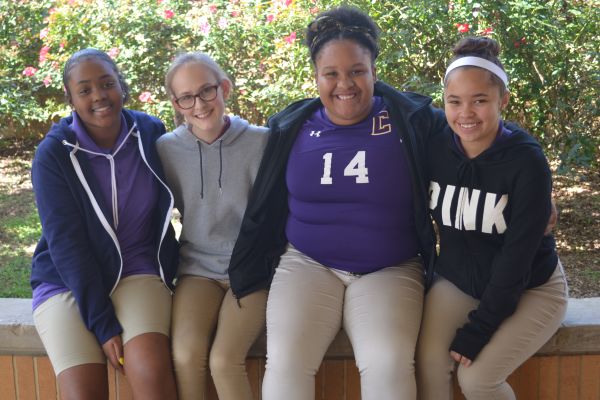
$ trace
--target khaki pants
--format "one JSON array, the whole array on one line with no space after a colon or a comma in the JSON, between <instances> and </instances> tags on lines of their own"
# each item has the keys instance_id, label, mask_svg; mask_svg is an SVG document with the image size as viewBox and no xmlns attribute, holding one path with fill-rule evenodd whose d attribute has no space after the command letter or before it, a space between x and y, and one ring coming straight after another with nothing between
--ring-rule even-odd
<instances>
[{"instance_id":1,"label":"khaki pants","mask_svg":"<svg viewBox=\"0 0 600 400\"><path fill-rule=\"evenodd\" d=\"M469 367L458 366L457 377L462 391L467 399L498 400L516 399L514 393L506 380L509 375L544 345L556 331L563 319L567 309L568 293L562 266L559 262L555 272L544 285L524 291L514 314L505 320L494 334L492 338ZM457 329L468 321L468 313L479 305L479 301L463 292L447 280L438 276L425 300L423 323L417 348L417 376L419 400L448 400L452 398L451 376L456 364L450 356L449 348Z\"/></svg>"},{"instance_id":2,"label":"khaki pants","mask_svg":"<svg viewBox=\"0 0 600 400\"><path fill-rule=\"evenodd\" d=\"M239 306L229 287L228 282L187 275L179 278L174 295L172 317L172 347L179 400L205 399L207 367L209 367L220 400L252 400L252 394L246 371L245 360L249 349L264 328L267 290L260 290L242 298Z\"/></svg>"},{"instance_id":3,"label":"khaki pants","mask_svg":"<svg viewBox=\"0 0 600 400\"><path fill-rule=\"evenodd\" d=\"M94 363L106 363L106 358L101 347L93 333L86 328L80 314L79 308L71 291L55 295L44 302L34 311L33 315L36 327L54 369L56 375L69 368L80 365ZM130 339L142 334L153 332L169 336L171 313L171 305L172 297L169 290L158 276L145 274L126 277L119 282L111 298L118 319L123 329L122 340L125 346Z\"/></svg>"},{"instance_id":4,"label":"khaki pants","mask_svg":"<svg viewBox=\"0 0 600 400\"><path fill-rule=\"evenodd\" d=\"M357 276L325 267L297 250L290 245L287 252L283 255L274 277L267 304L267 361L262 391L264 400L311 400L315 398L315 375L331 342L342 327L348 335L354 351L356 361L361 377L362 400L411 400L416 398L416 386L414 374L414 354L421 318L423 295L423 268L419 259L411 260L397 266L387 268L361 276Z\"/></svg>"}]
</instances>

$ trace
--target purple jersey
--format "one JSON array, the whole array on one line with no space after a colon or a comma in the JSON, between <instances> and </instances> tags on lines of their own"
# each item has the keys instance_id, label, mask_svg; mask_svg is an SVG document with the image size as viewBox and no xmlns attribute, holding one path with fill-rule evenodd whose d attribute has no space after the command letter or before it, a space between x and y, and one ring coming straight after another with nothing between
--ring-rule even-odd
<instances>
[{"instance_id":1,"label":"purple jersey","mask_svg":"<svg viewBox=\"0 0 600 400\"><path fill-rule=\"evenodd\" d=\"M356 273L366 273L397 264L417 255L418 249L413 207L411 179L403 145L381 98L375 96L372 113L363 122L350 126L341 126L331 123L322 107L303 124L290 154L286 175L289 194L289 214L286 230L288 240L300 251L326 266Z\"/></svg>"}]
</instances>

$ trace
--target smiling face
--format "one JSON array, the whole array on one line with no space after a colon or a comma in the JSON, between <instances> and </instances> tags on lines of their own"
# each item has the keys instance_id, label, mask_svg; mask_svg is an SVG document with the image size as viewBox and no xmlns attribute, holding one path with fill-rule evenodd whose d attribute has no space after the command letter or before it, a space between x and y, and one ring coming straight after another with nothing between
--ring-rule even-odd
<instances>
[{"instance_id":1,"label":"smiling face","mask_svg":"<svg viewBox=\"0 0 600 400\"><path fill-rule=\"evenodd\" d=\"M173 76L171 83L172 101L173 107L183 116L185 120L190 126L192 133L197 137L211 144L220 134L224 125L225 101L229 96L231 85L227 79L223 80L219 83L216 73L206 66L202 64L194 62L190 62L185 64L178 68ZM203 95L210 90L210 86L218 85L216 96L213 100L205 101L196 96L194 106L188 109L184 109L179 106L175 100L187 96Z\"/></svg>"},{"instance_id":2,"label":"smiling face","mask_svg":"<svg viewBox=\"0 0 600 400\"><path fill-rule=\"evenodd\" d=\"M451 128L457 134L466 153L469 158L474 158L491 146L497 136L502 111L508 103L508 92L501 93L501 89L491 79L489 71L476 67L462 67L454 70L448 76L444 93L445 109L446 117Z\"/></svg>"},{"instance_id":3,"label":"smiling face","mask_svg":"<svg viewBox=\"0 0 600 400\"><path fill-rule=\"evenodd\" d=\"M75 65L70 71L67 86L71 106L77 113L85 126L88 133L98 146L105 148L112 148L119 134L121 125L121 112L123 107L124 95L117 74L108 62L92 57L83 60Z\"/></svg>"},{"instance_id":4,"label":"smiling face","mask_svg":"<svg viewBox=\"0 0 600 400\"><path fill-rule=\"evenodd\" d=\"M332 122L338 125L350 125L358 123L368 116L371 110L376 74L369 50L354 41L341 39L343 40L333 40L324 45L315 59L315 78L320 98L325 108L327 115Z\"/></svg>"}]
</instances>

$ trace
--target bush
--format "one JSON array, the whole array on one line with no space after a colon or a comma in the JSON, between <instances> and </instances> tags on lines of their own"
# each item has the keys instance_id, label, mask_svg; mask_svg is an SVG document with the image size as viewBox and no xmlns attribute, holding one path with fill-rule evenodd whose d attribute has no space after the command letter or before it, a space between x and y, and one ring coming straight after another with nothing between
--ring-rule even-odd
<instances>
[{"instance_id":1,"label":"bush","mask_svg":"<svg viewBox=\"0 0 600 400\"><path fill-rule=\"evenodd\" d=\"M308 53L302 44L303 30L317 12L338 5L342 1L302 0L260 1L256 0L202 1L167 0L93 1L89 0L19 1L0 0L4 12L0 19L0 55L4 61L0 67L0 135L42 136L50 122L69 112L63 102L61 67L71 54L84 47L96 47L109 52L121 67L132 89L132 102L129 107L143 110L160 117L173 129L172 110L162 85L164 74L172 57L180 50L201 50L209 53L231 74L236 87L230 105L231 111L259 124L293 100L316 95ZM350 3L368 12L382 28L382 52L377 66L379 77L398 88L425 93L441 106L442 78L453 44L465 35L488 35L498 40L503 48L502 58L509 74L512 98L506 117L517 121L540 139L551 157L559 157L565 166L598 164L600 116L598 110L598 60L600 8L598 1L567 0L555 1L512 0L477 3L472 0L432 1L425 8L422 1L383 1L357 0Z\"/></svg>"}]
</instances>

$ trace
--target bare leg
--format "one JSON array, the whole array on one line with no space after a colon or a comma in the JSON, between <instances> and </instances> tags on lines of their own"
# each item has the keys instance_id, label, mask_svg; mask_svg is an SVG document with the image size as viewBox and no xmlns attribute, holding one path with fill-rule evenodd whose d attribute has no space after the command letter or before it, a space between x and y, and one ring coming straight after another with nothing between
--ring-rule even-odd
<instances>
[{"instance_id":1,"label":"bare leg","mask_svg":"<svg viewBox=\"0 0 600 400\"><path fill-rule=\"evenodd\" d=\"M132 389L135 399L144 400L175 400L177 397L171 357L169 338L163 334L157 333L146 333L137 336L127 342L124 347L125 359L124 367L126 375Z\"/></svg>"},{"instance_id":2,"label":"bare leg","mask_svg":"<svg viewBox=\"0 0 600 400\"><path fill-rule=\"evenodd\" d=\"M57 377L62 400L78 400L82 399L91 400L104 400L108 399L108 385L107 368L105 364L84 364L69 368L61 372Z\"/></svg>"}]
</instances>

